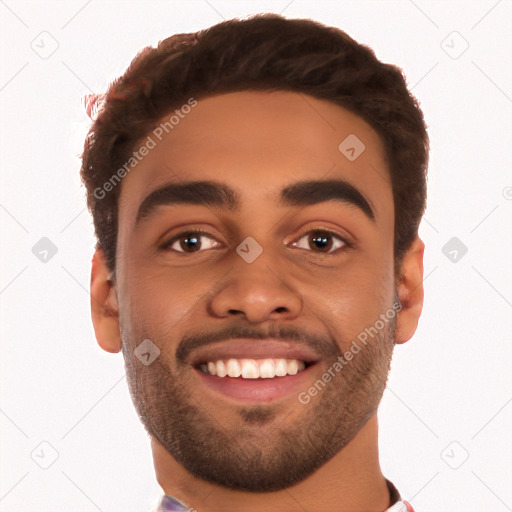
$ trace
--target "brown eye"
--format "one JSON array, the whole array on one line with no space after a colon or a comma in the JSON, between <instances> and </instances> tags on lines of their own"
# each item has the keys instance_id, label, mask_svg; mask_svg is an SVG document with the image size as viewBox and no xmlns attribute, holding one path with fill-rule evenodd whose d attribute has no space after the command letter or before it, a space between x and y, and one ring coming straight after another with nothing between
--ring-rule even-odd
<instances>
[{"instance_id":1,"label":"brown eye","mask_svg":"<svg viewBox=\"0 0 512 512\"><path fill-rule=\"evenodd\" d=\"M178 234L163 245L162 249L183 253L190 253L188 254L199 252L203 249L210 249L215 247L216 242L208 235L200 231L189 231ZM203 239L209 240L211 243L206 243L206 248Z\"/></svg>"},{"instance_id":2,"label":"brown eye","mask_svg":"<svg viewBox=\"0 0 512 512\"><path fill-rule=\"evenodd\" d=\"M326 230L312 230L304 235L296 242L292 246L309 250L312 248L313 252L329 254L348 245L346 241L336 234ZM301 244L301 240L306 240L306 242Z\"/></svg>"}]
</instances>

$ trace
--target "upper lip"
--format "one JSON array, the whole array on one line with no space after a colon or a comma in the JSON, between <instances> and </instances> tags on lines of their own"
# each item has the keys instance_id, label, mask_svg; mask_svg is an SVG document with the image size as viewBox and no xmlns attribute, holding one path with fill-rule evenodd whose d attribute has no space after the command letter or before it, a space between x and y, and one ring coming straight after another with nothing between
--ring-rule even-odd
<instances>
[{"instance_id":1,"label":"upper lip","mask_svg":"<svg viewBox=\"0 0 512 512\"><path fill-rule=\"evenodd\" d=\"M216 342L215 344L198 349L191 358L191 365L196 366L211 361L231 359L272 358L294 359L308 363L315 363L320 359L317 353L308 346L271 339L247 339L233 339L222 342Z\"/></svg>"}]
</instances>

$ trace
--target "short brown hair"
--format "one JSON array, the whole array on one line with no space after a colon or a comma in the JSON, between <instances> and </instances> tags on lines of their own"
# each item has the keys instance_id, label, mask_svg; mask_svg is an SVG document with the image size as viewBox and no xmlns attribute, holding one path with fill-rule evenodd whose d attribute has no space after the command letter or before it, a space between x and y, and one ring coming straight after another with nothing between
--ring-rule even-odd
<instances>
[{"instance_id":1,"label":"short brown hair","mask_svg":"<svg viewBox=\"0 0 512 512\"><path fill-rule=\"evenodd\" d=\"M179 107L192 97L198 99L229 92L252 90L266 91L283 90L303 93L341 105L362 118L374 128L383 140L390 169L395 211L394 243L395 269L414 239L426 204L426 178L428 159L428 138L422 112L416 99L407 89L405 79L399 68L379 61L371 49L356 42L341 30L307 19L288 19L276 14L260 14L244 19L229 20L195 33L174 35L160 42L157 48L147 47L137 54L124 74L112 83L105 94L95 98L98 114L90 129L85 141L80 174L87 191L87 205L93 217L98 247L105 251L107 265L111 271L115 271L118 218L118 202L121 186L114 187L100 199L97 192L130 157L138 142L154 128L162 117Z\"/></svg>"}]
</instances>

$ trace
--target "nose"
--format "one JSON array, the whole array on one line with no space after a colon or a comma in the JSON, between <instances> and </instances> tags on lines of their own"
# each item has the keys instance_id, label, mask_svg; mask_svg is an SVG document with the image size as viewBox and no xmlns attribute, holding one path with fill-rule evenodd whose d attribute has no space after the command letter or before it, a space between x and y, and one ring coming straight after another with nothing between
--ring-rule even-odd
<instances>
[{"instance_id":1,"label":"nose","mask_svg":"<svg viewBox=\"0 0 512 512\"><path fill-rule=\"evenodd\" d=\"M231 270L220 285L216 294L212 297L209 305L210 313L218 318L241 317L251 323L259 323L274 319L283 321L296 318L302 313L303 301L298 292L293 288L291 283L286 283L286 277L269 260L271 255L265 255L265 250L260 257L251 263L246 262L235 254L235 262Z\"/></svg>"}]
</instances>

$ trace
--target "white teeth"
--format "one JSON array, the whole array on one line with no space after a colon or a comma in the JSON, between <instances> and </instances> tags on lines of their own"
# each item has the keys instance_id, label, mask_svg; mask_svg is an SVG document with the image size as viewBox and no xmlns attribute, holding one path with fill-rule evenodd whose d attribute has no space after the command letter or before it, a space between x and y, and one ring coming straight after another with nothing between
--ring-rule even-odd
<instances>
[{"instance_id":1,"label":"white teeth","mask_svg":"<svg viewBox=\"0 0 512 512\"><path fill-rule=\"evenodd\" d=\"M210 373L212 375L216 375L216 364L213 362L208 362L207 365L208 373Z\"/></svg>"},{"instance_id":2,"label":"white teeth","mask_svg":"<svg viewBox=\"0 0 512 512\"><path fill-rule=\"evenodd\" d=\"M275 368L274 361L271 359L265 359L260 363L259 368L259 374L260 378L271 378L275 377Z\"/></svg>"},{"instance_id":3,"label":"white teeth","mask_svg":"<svg viewBox=\"0 0 512 512\"><path fill-rule=\"evenodd\" d=\"M295 375L298 371L298 361L294 360L288 361L287 372L290 375Z\"/></svg>"},{"instance_id":4,"label":"white teeth","mask_svg":"<svg viewBox=\"0 0 512 512\"><path fill-rule=\"evenodd\" d=\"M250 360L245 362L242 365L242 372L241 376L244 378L249 379L255 379L259 378L260 374L258 365L256 361Z\"/></svg>"},{"instance_id":5,"label":"white teeth","mask_svg":"<svg viewBox=\"0 0 512 512\"><path fill-rule=\"evenodd\" d=\"M220 377L224 377L227 375L227 371L224 362L221 360L220 360L216 362L216 375Z\"/></svg>"},{"instance_id":6,"label":"white teeth","mask_svg":"<svg viewBox=\"0 0 512 512\"><path fill-rule=\"evenodd\" d=\"M285 376L287 373L287 364L286 360L282 359L278 359L276 362L275 367L275 375L278 376Z\"/></svg>"},{"instance_id":7,"label":"white teeth","mask_svg":"<svg viewBox=\"0 0 512 512\"><path fill-rule=\"evenodd\" d=\"M267 378L282 377L286 375L295 375L305 369L305 362L297 360L280 358L278 359L233 359L225 360L210 361L200 365L201 370L206 373L220 377L240 377L247 379Z\"/></svg>"},{"instance_id":8,"label":"white teeth","mask_svg":"<svg viewBox=\"0 0 512 512\"><path fill-rule=\"evenodd\" d=\"M238 377L240 376L242 372L241 367L237 359L229 359L227 363L227 373L229 377Z\"/></svg>"}]
</instances>

